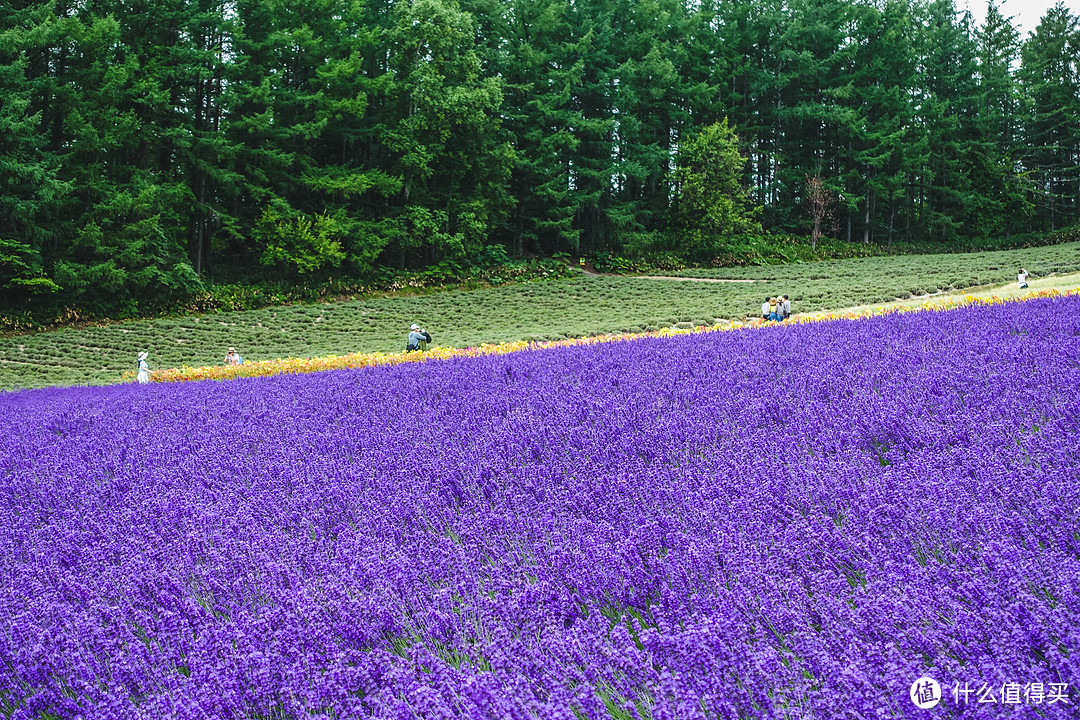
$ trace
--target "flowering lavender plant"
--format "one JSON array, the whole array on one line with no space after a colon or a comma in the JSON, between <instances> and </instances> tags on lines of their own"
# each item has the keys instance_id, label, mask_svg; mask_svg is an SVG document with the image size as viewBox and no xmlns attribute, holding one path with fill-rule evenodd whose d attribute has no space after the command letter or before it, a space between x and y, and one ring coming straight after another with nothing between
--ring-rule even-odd
<instances>
[{"instance_id":1,"label":"flowering lavender plant","mask_svg":"<svg viewBox=\"0 0 1080 720\"><path fill-rule=\"evenodd\" d=\"M0 396L0 715L13 718L749 718L924 717L919 702L945 717L1076 716L1080 675L1080 298L1057 297L1012 304L696 336L659 338L388 367L210 383L26 391Z\"/></svg>"}]
</instances>

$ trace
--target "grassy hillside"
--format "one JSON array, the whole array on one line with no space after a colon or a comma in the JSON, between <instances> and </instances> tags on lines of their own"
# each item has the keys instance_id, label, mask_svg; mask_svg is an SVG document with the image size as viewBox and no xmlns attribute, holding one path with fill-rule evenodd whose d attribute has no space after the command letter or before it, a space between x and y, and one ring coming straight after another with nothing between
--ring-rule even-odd
<instances>
[{"instance_id":1,"label":"grassy hillside","mask_svg":"<svg viewBox=\"0 0 1080 720\"><path fill-rule=\"evenodd\" d=\"M554 339L612 332L629 332L681 323L710 324L719 319L755 316L765 294L789 293L795 312L836 309L955 289L1014 282L1017 265L1023 265L1036 278L1080 270L1080 242L1043 248L983 253L870 258L784 266L687 271L685 282L626 277L592 276L470 291L451 291L416 297L387 297L328 304L291 306L244 312L222 312L195 317L135 321L0 339L0 388L116 382L123 371L134 369L137 352L149 349L152 368L221 363L227 347L234 344L248 360L402 350L409 323L419 322L433 334L436 344L461 347L487 342ZM735 280L743 282L694 282L690 277Z\"/></svg>"}]
</instances>

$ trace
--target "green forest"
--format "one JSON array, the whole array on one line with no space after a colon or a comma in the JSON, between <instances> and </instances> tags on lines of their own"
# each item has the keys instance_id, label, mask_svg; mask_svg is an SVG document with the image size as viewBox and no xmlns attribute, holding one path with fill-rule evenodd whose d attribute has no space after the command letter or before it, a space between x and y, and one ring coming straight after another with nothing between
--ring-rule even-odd
<instances>
[{"instance_id":1,"label":"green forest","mask_svg":"<svg viewBox=\"0 0 1080 720\"><path fill-rule=\"evenodd\" d=\"M182 299L218 279L298 282L500 258L582 255L665 256L706 264L737 260L742 249L760 242L924 243L944 251L995 239L1054 232L1080 221L1080 21L1060 2L1025 38L992 2L981 27L949 0L306 0L9 0L0 6L0 302L3 308L42 307L125 308L145 298Z\"/></svg>"}]
</instances>

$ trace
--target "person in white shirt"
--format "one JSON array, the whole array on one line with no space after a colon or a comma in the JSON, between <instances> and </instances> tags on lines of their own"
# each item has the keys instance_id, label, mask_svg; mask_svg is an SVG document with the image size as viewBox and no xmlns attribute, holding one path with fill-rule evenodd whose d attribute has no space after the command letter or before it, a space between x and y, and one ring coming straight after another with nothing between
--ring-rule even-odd
<instances>
[{"instance_id":1,"label":"person in white shirt","mask_svg":"<svg viewBox=\"0 0 1080 720\"><path fill-rule=\"evenodd\" d=\"M148 354L147 350L139 353L138 358L138 371L136 377L136 381L140 384L147 384L149 381L149 370L147 360Z\"/></svg>"},{"instance_id":2,"label":"person in white shirt","mask_svg":"<svg viewBox=\"0 0 1080 720\"><path fill-rule=\"evenodd\" d=\"M1017 277L1018 283L1020 289L1024 289L1029 287L1027 281L1028 274L1022 267L1019 268Z\"/></svg>"},{"instance_id":3,"label":"person in white shirt","mask_svg":"<svg viewBox=\"0 0 1080 720\"><path fill-rule=\"evenodd\" d=\"M761 307L761 314L763 320L769 320L770 312L771 298L766 297Z\"/></svg>"}]
</instances>

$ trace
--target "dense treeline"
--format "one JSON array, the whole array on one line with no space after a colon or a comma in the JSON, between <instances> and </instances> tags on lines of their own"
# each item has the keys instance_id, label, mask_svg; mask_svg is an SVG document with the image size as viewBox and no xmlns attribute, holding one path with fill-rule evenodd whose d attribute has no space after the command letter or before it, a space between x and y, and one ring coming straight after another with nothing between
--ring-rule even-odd
<instances>
[{"instance_id":1,"label":"dense treeline","mask_svg":"<svg viewBox=\"0 0 1080 720\"><path fill-rule=\"evenodd\" d=\"M1062 2L1024 39L992 3L980 28L948 0L753 0L304 0L15 0L0 7L0 299L9 304L34 299L89 305L188 293L211 271L273 272L284 278L332 272L361 276L379 266L416 267L482 253L667 252L699 258L720 255L762 231L885 244L903 240L940 243L1054 230L1080 218L1080 24Z\"/></svg>"}]
</instances>

